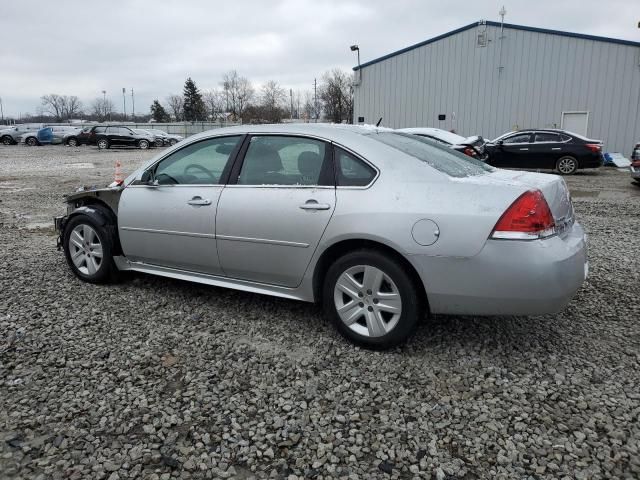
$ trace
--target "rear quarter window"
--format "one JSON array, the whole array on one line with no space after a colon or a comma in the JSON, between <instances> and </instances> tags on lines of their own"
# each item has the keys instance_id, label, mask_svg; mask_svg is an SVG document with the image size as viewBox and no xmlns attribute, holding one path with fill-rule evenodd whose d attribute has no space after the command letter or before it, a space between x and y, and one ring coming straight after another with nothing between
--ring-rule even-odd
<instances>
[{"instance_id":1,"label":"rear quarter window","mask_svg":"<svg viewBox=\"0 0 640 480\"><path fill-rule=\"evenodd\" d=\"M431 167L451 177L461 178L476 175L480 175L494 171L494 168L448 147L442 146L425 138L403 133L392 132L369 133L370 138L376 140L417 159L426 163Z\"/></svg>"}]
</instances>

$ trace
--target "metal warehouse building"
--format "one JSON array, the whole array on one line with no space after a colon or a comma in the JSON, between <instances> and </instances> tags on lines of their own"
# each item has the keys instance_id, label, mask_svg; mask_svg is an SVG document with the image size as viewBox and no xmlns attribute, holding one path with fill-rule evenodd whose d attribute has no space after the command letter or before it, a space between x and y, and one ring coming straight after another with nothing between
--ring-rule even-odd
<instances>
[{"instance_id":1,"label":"metal warehouse building","mask_svg":"<svg viewBox=\"0 0 640 480\"><path fill-rule=\"evenodd\" d=\"M640 140L640 43L623 40L486 21L471 24L355 67L354 123L376 123L382 116L382 125L394 128L413 127L435 127L454 131L465 136L478 134L490 139L511 130L526 128L561 128L604 141L604 151L621 152L629 156L634 143Z\"/></svg>"}]
</instances>

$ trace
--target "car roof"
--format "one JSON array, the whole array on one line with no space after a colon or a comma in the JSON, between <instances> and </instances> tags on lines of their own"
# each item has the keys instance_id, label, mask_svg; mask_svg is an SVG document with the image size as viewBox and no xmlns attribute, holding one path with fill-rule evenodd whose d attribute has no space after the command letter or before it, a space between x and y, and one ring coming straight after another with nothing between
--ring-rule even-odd
<instances>
[{"instance_id":1,"label":"car roof","mask_svg":"<svg viewBox=\"0 0 640 480\"><path fill-rule=\"evenodd\" d=\"M428 135L436 138L446 142L450 144L455 145L465 141L466 139L465 137L449 131L441 129L425 127L426 128L410 128L398 129L399 132L415 134L422 135Z\"/></svg>"}]
</instances>

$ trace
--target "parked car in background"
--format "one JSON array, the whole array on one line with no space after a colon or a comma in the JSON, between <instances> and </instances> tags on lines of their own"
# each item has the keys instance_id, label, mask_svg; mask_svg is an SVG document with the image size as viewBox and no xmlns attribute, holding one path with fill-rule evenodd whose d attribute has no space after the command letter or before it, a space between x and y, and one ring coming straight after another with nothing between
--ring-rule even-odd
<instances>
[{"instance_id":1,"label":"parked car in background","mask_svg":"<svg viewBox=\"0 0 640 480\"><path fill-rule=\"evenodd\" d=\"M65 143L67 137L77 134L80 130L80 127L64 126L51 126L49 127L45 127L35 132L30 132L23 134L20 138L20 143L23 143L29 146L52 144L60 144Z\"/></svg>"},{"instance_id":2,"label":"parked car in background","mask_svg":"<svg viewBox=\"0 0 640 480\"><path fill-rule=\"evenodd\" d=\"M458 151L466 155L486 162L487 156L485 149L485 140L480 136L464 137L452 132L435 128L406 128L397 130L401 132L413 134L434 141Z\"/></svg>"},{"instance_id":3,"label":"parked car in background","mask_svg":"<svg viewBox=\"0 0 640 480\"><path fill-rule=\"evenodd\" d=\"M638 142L638 144L637 142L632 150L631 159L631 161L637 160L640 160L640 142Z\"/></svg>"},{"instance_id":4,"label":"parked car in background","mask_svg":"<svg viewBox=\"0 0 640 480\"><path fill-rule=\"evenodd\" d=\"M588 270L586 241L583 229L576 220L566 183L560 176L497 169L420 137L391 130L342 125L292 124L222 128L195 135L146 162L120 185L100 190L86 190L67 196L67 214L54 220L70 270L79 278L90 283L106 283L120 270L129 270L322 304L327 316L347 339L372 348L387 348L405 341L415 329L426 308L433 314L476 315L521 315L553 313L563 309L581 286Z\"/></svg>"},{"instance_id":5,"label":"parked car in background","mask_svg":"<svg viewBox=\"0 0 640 480\"><path fill-rule=\"evenodd\" d=\"M151 132L150 130L144 129L139 129L135 128L133 129L132 129L136 134L141 135L147 136L153 138L153 143L156 147L160 147L164 145L164 140L162 136L156 134Z\"/></svg>"},{"instance_id":6,"label":"parked car in background","mask_svg":"<svg viewBox=\"0 0 640 480\"><path fill-rule=\"evenodd\" d=\"M80 129L76 132L69 135L65 138L65 144L72 147L80 146L89 144L90 133L93 127L89 126Z\"/></svg>"},{"instance_id":7,"label":"parked car in background","mask_svg":"<svg viewBox=\"0 0 640 480\"><path fill-rule=\"evenodd\" d=\"M45 125L41 124L19 124L0 130L0 142L4 145L10 145L15 144L20 142L20 138L23 134L31 132L35 133Z\"/></svg>"},{"instance_id":8,"label":"parked car in background","mask_svg":"<svg viewBox=\"0 0 640 480\"><path fill-rule=\"evenodd\" d=\"M155 137L148 133L140 134L127 127L114 125L99 125L91 128L88 137L88 145L97 145L99 149L107 149L113 146L121 146L136 147L142 149L146 149L155 145Z\"/></svg>"},{"instance_id":9,"label":"parked car in background","mask_svg":"<svg viewBox=\"0 0 640 480\"><path fill-rule=\"evenodd\" d=\"M640 142L637 142L632 150L630 170L632 179L638 184L640 185Z\"/></svg>"},{"instance_id":10,"label":"parked car in background","mask_svg":"<svg viewBox=\"0 0 640 480\"><path fill-rule=\"evenodd\" d=\"M163 141L164 146L170 145L174 145L180 141L184 139L184 137L179 135L173 134L168 133L161 130L155 129L145 129L148 131L157 136L161 137Z\"/></svg>"},{"instance_id":11,"label":"parked car in background","mask_svg":"<svg viewBox=\"0 0 640 480\"><path fill-rule=\"evenodd\" d=\"M590 139L571 132L555 129L532 129L506 133L485 145L489 156L488 163L494 166L499 167L538 169L552 169L564 175L574 174L578 169L591 168L597 168L603 165L602 141Z\"/></svg>"}]
</instances>

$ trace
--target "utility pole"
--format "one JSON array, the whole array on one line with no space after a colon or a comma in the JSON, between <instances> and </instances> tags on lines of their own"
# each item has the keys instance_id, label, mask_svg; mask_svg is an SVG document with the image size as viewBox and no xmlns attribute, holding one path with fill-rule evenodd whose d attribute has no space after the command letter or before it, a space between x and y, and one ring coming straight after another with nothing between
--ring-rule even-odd
<instances>
[{"instance_id":1,"label":"utility pole","mask_svg":"<svg viewBox=\"0 0 640 480\"><path fill-rule=\"evenodd\" d=\"M126 91L125 87L122 88L123 102L123 113L124 119L126 122Z\"/></svg>"},{"instance_id":2,"label":"utility pole","mask_svg":"<svg viewBox=\"0 0 640 480\"><path fill-rule=\"evenodd\" d=\"M135 123L135 106L134 91L132 87L131 91L132 103L132 114L133 120Z\"/></svg>"},{"instance_id":3,"label":"utility pole","mask_svg":"<svg viewBox=\"0 0 640 480\"><path fill-rule=\"evenodd\" d=\"M294 118L293 105L293 97L292 90L290 87L290 116L292 120Z\"/></svg>"},{"instance_id":4,"label":"utility pole","mask_svg":"<svg viewBox=\"0 0 640 480\"><path fill-rule=\"evenodd\" d=\"M106 90L102 90L103 96L103 114L106 120L107 107L106 104Z\"/></svg>"},{"instance_id":5,"label":"utility pole","mask_svg":"<svg viewBox=\"0 0 640 480\"><path fill-rule=\"evenodd\" d=\"M314 122L317 123L318 117L317 97L317 81L314 77Z\"/></svg>"},{"instance_id":6,"label":"utility pole","mask_svg":"<svg viewBox=\"0 0 640 480\"><path fill-rule=\"evenodd\" d=\"M0 111L1 121L3 125L4 123L4 119L3 108L2 99L0 96Z\"/></svg>"}]
</instances>

